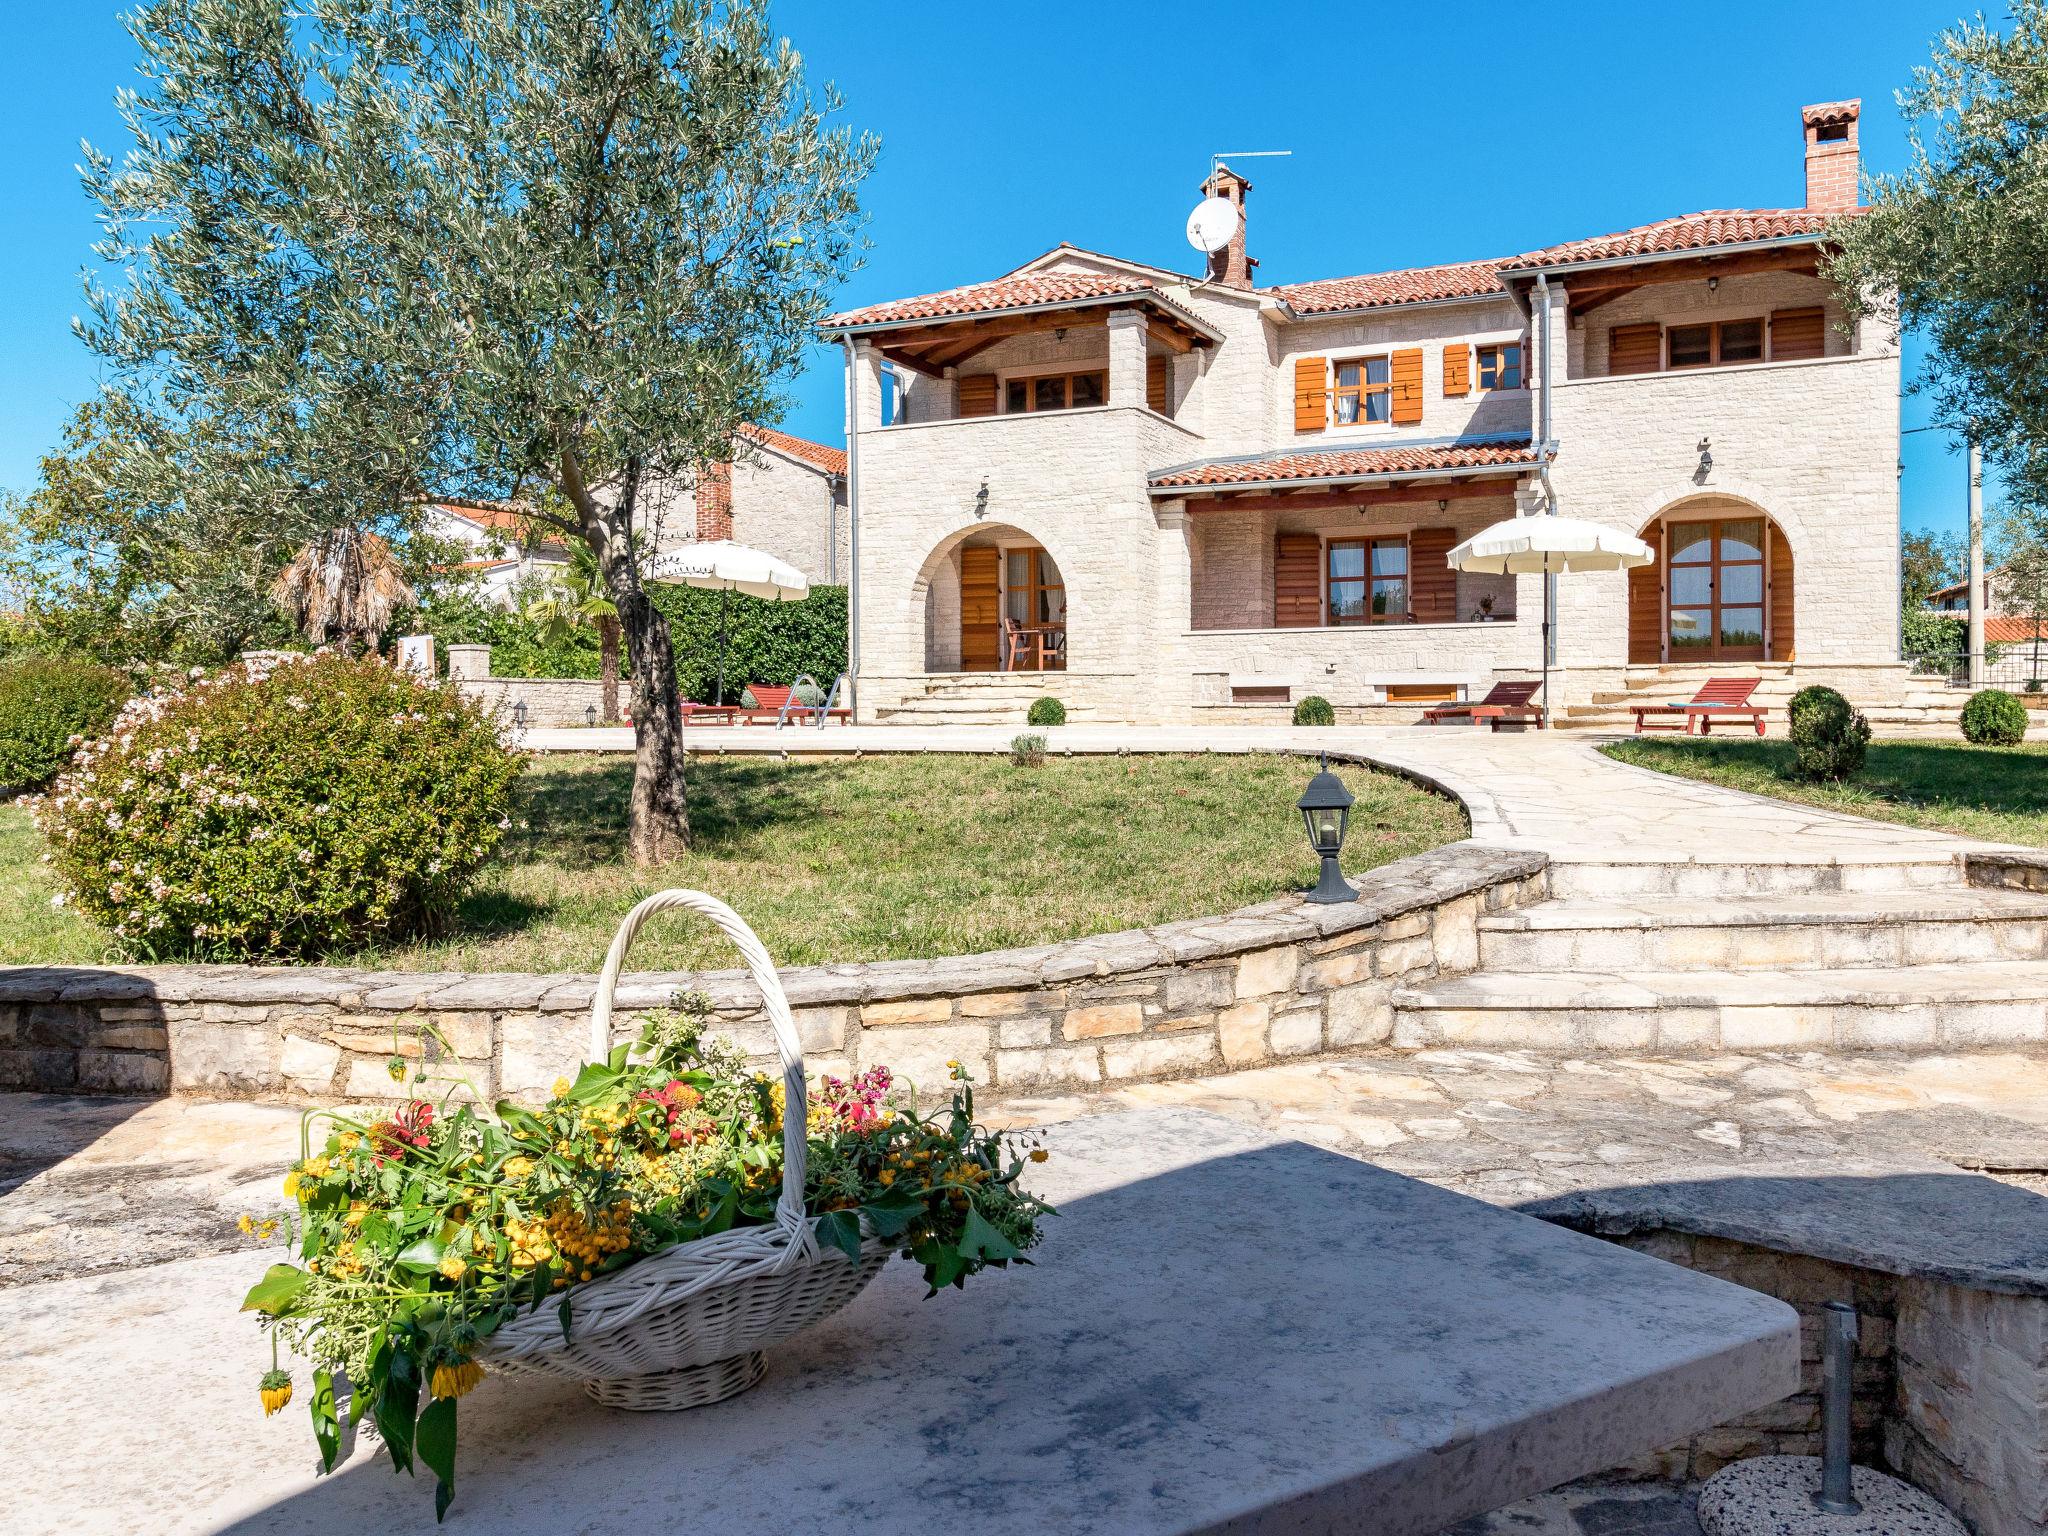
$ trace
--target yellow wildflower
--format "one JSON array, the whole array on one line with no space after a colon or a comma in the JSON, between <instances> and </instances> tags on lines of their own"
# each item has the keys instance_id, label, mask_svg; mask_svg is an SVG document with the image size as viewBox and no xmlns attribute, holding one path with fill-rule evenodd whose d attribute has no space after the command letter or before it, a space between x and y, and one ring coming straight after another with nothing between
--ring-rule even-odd
<instances>
[{"instance_id":1,"label":"yellow wildflower","mask_svg":"<svg viewBox=\"0 0 2048 1536\"><path fill-rule=\"evenodd\" d=\"M501 1170L505 1178L513 1180L523 1180L531 1174L535 1165L532 1158L521 1155L517 1155L507 1159Z\"/></svg>"},{"instance_id":2,"label":"yellow wildflower","mask_svg":"<svg viewBox=\"0 0 2048 1536\"><path fill-rule=\"evenodd\" d=\"M253 1234L255 1224L251 1216L244 1212L238 1219L237 1224L238 1230L245 1235Z\"/></svg>"},{"instance_id":3,"label":"yellow wildflower","mask_svg":"<svg viewBox=\"0 0 2048 1536\"><path fill-rule=\"evenodd\" d=\"M551 1091L554 1098L559 1099L566 1098L573 1086L570 1080L566 1077L558 1077L553 1083Z\"/></svg>"},{"instance_id":4,"label":"yellow wildflower","mask_svg":"<svg viewBox=\"0 0 2048 1536\"><path fill-rule=\"evenodd\" d=\"M439 1273L445 1278L451 1281L460 1281L467 1270L467 1264L459 1255L449 1254L443 1258L438 1267Z\"/></svg>"},{"instance_id":5,"label":"yellow wildflower","mask_svg":"<svg viewBox=\"0 0 2048 1536\"><path fill-rule=\"evenodd\" d=\"M1045 1148L1033 1148L1029 1154L1029 1159L1034 1163L1043 1163L1048 1160L1049 1154Z\"/></svg>"},{"instance_id":6,"label":"yellow wildflower","mask_svg":"<svg viewBox=\"0 0 2048 1536\"><path fill-rule=\"evenodd\" d=\"M298 1193L300 1185L300 1176L298 1170L292 1170L287 1173L283 1181L283 1193L288 1197L295 1197Z\"/></svg>"},{"instance_id":7,"label":"yellow wildflower","mask_svg":"<svg viewBox=\"0 0 2048 1536\"><path fill-rule=\"evenodd\" d=\"M464 1360L450 1364L437 1365L432 1372L430 1387L432 1395L439 1398L457 1398L474 1389L485 1377L484 1368L473 1360Z\"/></svg>"},{"instance_id":8,"label":"yellow wildflower","mask_svg":"<svg viewBox=\"0 0 2048 1536\"><path fill-rule=\"evenodd\" d=\"M292 1397L292 1380L289 1373L278 1369L274 1369L264 1374L259 1384L260 1397L266 1417L271 1416L288 1405Z\"/></svg>"},{"instance_id":9,"label":"yellow wildflower","mask_svg":"<svg viewBox=\"0 0 2048 1536\"><path fill-rule=\"evenodd\" d=\"M368 1209L366 1202L359 1199L353 1201L344 1216L345 1225L352 1228L359 1227L365 1219Z\"/></svg>"}]
</instances>

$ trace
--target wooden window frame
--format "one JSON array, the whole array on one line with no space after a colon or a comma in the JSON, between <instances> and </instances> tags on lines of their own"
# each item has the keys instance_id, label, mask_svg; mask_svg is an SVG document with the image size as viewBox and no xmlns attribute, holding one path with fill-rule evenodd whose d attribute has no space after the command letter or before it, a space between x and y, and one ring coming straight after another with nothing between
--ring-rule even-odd
<instances>
[{"instance_id":1,"label":"wooden window frame","mask_svg":"<svg viewBox=\"0 0 2048 1536\"><path fill-rule=\"evenodd\" d=\"M1054 369L1030 373L1007 373L1002 375L999 399L1002 408L1000 414L1031 414L1080 409L1096 409L1109 405L1109 374L1106 366L1096 368ZM1072 404L1074 380L1082 377L1095 377L1101 380L1101 401L1099 405L1077 407ZM1036 405L1037 385L1048 378L1062 380L1064 405L1042 409ZM1013 384L1025 385L1025 404L1022 410L1012 410L1009 400L1010 389Z\"/></svg>"},{"instance_id":2,"label":"wooden window frame","mask_svg":"<svg viewBox=\"0 0 2048 1536\"><path fill-rule=\"evenodd\" d=\"M1329 360L1327 422L1328 428L1340 430L1362 427L1387 428L1393 425L1394 392L1393 353L1388 350L1333 357ZM1356 396L1358 403L1358 415L1349 423L1340 418L1340 400L1347 395ZM1360 371L1359 384L1348 391L1339 381L1340 370L1347 366L1356 366ZM1386 370L1386 379L1377 385L1368 381L1369 363L1382 362ZM1367 402L1373 397L1383 401L1384 417L1378 421L1367 418Z\"/></svg>"},{"instance_id":3,"label":"wooden window frame","mask_svg":"<svg viewBox=\"0 0 2048 1536\"><path fill-rule=\"evenodd\" d=\"M1501 390L1518 390L1526 387L1526 348L1521 340L1507 342L1475 343L1473 349L1471 385L1474 394L1488 394ZM1518 381L1510 386L1497 383L1489 385L1484 382L1489 356L1492 357L1496 380L1500 377L1501 355L1511 349L1516 355L1514 370Z\"/></svg>"},{"instance_id":4,"label":"wooden window frame","mask_svg":"<svg viewBox=\"0 0 2048 1536\"><path fill-rule=\"evenodd\" d=\"M1410 622L1413 610L1412 549L1408 533L1395 535L1360 535L1335 538L1324 535L1322 542L1322 628L1350 628ZM1398 611L1376 616L1372 611L1374 577L1372 559L1374 547L1398 545L1403 549L1403 607ZM1354 619L1338 619L1335 614L1332 589L1339 580L1360 583L1364 589L1365 615ZM1338 547L1357 547L1363 551L1362 574L1358 577L1335 578L1331 572L1331 553Z\"/></svg>"},{"instance_id":5,"label":"wooden window frame","mask_svg":"<svg viewBox=\"0 0 2048 1536\"><path fill-rule=\"evenodd\" d=\"M1769 320L1766 316L1743 316L1725 320L1691 321L1676 325L1666 322L1663 327L1663 371L1695 371L1705 368L1728 366L1747 366L1768 361L1769 349ZM1709 356L1705 362L1678 364L1671 361L1671 346L1673 331L1680 330L1705 329L1709 334ZM1755 357L1728 362L1722 358L1722 334L1724 327L1751 324L1758 326L1759 351Z\"/></svg>"}]
</instances>

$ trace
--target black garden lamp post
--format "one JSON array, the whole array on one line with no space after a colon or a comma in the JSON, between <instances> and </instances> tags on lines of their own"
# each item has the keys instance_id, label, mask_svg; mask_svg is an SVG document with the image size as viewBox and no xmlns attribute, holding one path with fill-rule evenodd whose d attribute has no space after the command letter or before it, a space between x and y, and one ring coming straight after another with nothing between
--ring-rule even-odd
<instances>
[{"instance_id":1,"label":"black garden lamp post","mask_svg":"<svg viewBox=\"0 0 2048 1536\"><path fill-rule=\"evenodd\" d=\"M1355 799L1339 778L1328 770L1326 756L1322 757L1320 769L1298 801L1313 850L1320 859L1320 881L1305 899L1318 905L1357 901L1359 893L1343 879L1338 862L1348 827L1348 816Z\"/></svg>"},{"instance_id":2,"label":"black garden lamp post","mask_svg":"<svg viewBox=\"0 0 2048 1536\"><path fill-rule=\"evenodd\" d=\"M512 715L515 730L522 732L526 729L528 718L528 711L526 702L521 699L515 701L513 706Z\"/></svg>"},{"instance_id":3,"label":"black garden lamp post","mask_svg":"<svg viewBox=\"0 0 2048 1536\"><path fill-rule=\"evenodd\" d=\"M598 714L597 705L586 705L585 718L587 727L594 728L597 723Z\"/></svg>"}]
</instances>

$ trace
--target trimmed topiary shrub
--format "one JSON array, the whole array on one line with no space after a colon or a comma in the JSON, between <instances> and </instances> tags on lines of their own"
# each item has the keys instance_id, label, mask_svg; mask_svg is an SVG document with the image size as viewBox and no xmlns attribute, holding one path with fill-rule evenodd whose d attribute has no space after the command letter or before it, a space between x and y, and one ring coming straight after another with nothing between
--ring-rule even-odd
<instances>
[{"instance_id":1,"label":"trimmed topiary shrub","mask_svg":"<svg viewBox=\"0 0 2048 1536\"><path fill-rule=\"evenodd\" d=\"M2026 706L2014 695L1999 689L1982 689L1969 699L1961 714L1961 732L1969 742L1980 745L2009 746L2018 744L2024 737L2029 721Z\"/></svg>"},{"instance_id":2,"label":"trimmed topiary shrub","mask_svg":"<svg viewBox=\"0 0 2048 1536\"><path fill-rule=\"evenodd\" d=\"M1045 696L1032 701L1027 714L1027 724L1036 727L1058 726L1066 723L1066 709L1058 698Z\"/></svg>"},{"instance_id":3,"label":"trimmed topiary shrub","mask_svg":"<svg viewBox=\"0 0 2048 1536\"><path fill-rule=\"evenodd\" d=\"M1813 781L1841 781L1862 770L1871 733L1867 719L1853 708L1841 693L1824 686L1809 686L1795 694L1789 704L1790 734L1794 750L1793 775Z\"/></svg>"},{"instance_id":4,"label":"trimmed topiary shrub","mask_svg":"<svg viewBox=\"0 0 2048 1536\"><path fill-rule=\"evenodd\" d=\"M1295 704L1292 717L1295 726L1335 726L1335 715L1333 706L1322 696L1310 695L1304 697Z\"/></svg>"},{"instance_id":5,"label":"trimmed topiary shrub","mask_svg":"<svg viewBox=\"0 0 2048 1536\"><path fill-rule=\"evenodd\" d=\"M71 658L31 656L0 664L0 795L42 787L69 762L80 738L94 737L111 721L132 690L126 675L115 669Z\"/></svg>"},{"instance_id":6,"label":"trimmed topiary shrub","mask_svg":"<svg viewBox=\"0 0 2048 1536\"><path fill-rule=\"evenodd\" d=\"M176 692L134 699L32 808L68 897L138 954L228 958L310 956L433 928L445 917L505 831L522 757L502 744L490 714L445 685L422 682L379 661L324 654L276 665L239 664Z\"/></svg>"}]
</instances>

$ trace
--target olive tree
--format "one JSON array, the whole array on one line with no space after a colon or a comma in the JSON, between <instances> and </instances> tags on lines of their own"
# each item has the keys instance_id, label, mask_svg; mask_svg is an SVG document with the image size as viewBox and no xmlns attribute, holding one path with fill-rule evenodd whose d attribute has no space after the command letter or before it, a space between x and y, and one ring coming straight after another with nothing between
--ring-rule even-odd
<instances>
[{"instance_id":1,"label":"olive tree","mask_svg":"<svg viewBox=\"0 0 2048 1536\"><path fill-rule=\"evenodd\" d=\"M250 517L268 504L325 527L372 527L432 498L511 499L590 548L619 617L631 670L637 757L628 841L636 861L661 861L688 845L680 712L669 628L642 583L657 487L691 484L699 466L725 458L742 422L771 418L829 297L860 255L858 192L876 143L829 122L837 98L809 90L800 56L772 32L761 0L148 0L131 17L144 83L119 99L131 142L121 160L89 148L85 174L105 231L98 253L119 270L92 284L81 334L109 362L110 394L131 411L209 423L174 467L153 462L146 433L132 442L122 474L196 478L201 499Z\"/></svg>"}]
</instances>

